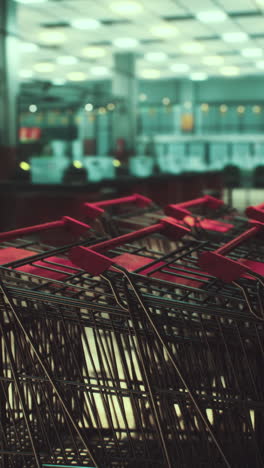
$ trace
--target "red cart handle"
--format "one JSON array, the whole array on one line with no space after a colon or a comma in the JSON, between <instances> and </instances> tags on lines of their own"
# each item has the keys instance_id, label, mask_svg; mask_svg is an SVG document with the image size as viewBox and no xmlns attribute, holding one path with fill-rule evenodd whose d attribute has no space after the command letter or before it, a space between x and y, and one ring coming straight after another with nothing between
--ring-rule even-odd
<instances>
[{"instance_id":1,"label":"red cart handle","mask_svg":"<svg viewBox=\"0 0 264 468\"><path fill-rule=\"evenodd\" d=\"M115 199L91 203L84 203L83 206L86 215L92 220L103 214L106 208L116 205L129 204L133 203L140 207L144 207L149 205L153 203L151 199L143 196L139 194L132 194L134 195L119 198Z\"/></svg>"},{"instance_id":2,"label":"red cart handle","mask_svg":"<svg viewBox=\"0 0 264 468\"><path fill-rule=\"evenodd\" d=\"M201 268L209 273L226 282L231 282L236 280L247 273L253 272L250 268L237 261L225 257L224 255L228 253L248 239L252 238L260 232L264 232L264 224L260 223L255 223L255 225L251 228L232 240L216 250L212 252L206 252L202 253L199 259L198 263Z\"/></svg>"},{"instance_id":3,"label":"red cart handle","mask_svg":"<svg viewBox=\"0 0 264 468\"><path fill-rule=\"evenodd\" d=\"M13 239L19 237L35 233L52 229L61 228L63 227L68 228L76 235L80 235L87 231L91 227L86 224L72 218L65 216L59 220L42 224L21 228L6 232L0 234L0 242L8 241Z\"/></svg>"},{"instance_id":4,"label":"red cart handle","mask_svg":"<svg viewBox=\"0 0 264 468\"><path fill-rule=\"evenodd\" d=\"M115 263L115 260L102 255L101 252L105 252L119 246L142 238L148 235L156 233L161 233L174 240L178 240L191 230L178 224L171 218L162 218L159 223L138 230L100 243L96 244L89 248L83 247L75 247L70 250L69 255L70 259L75 265L94 275L97 275L102 273Z\"/></svg>"},{"instance_id":5,"label":"red cart handle","mask_svg":"<svg viewBox=\"0 0 264 468\"><path fill-rule=\"evenodd\" d=\"M209 208L213 209L217 209L224 205L223 201L208 195L203 196L203 197L177 204L171 204L166 206L164 210L167 215L179 220L183 220L187 216L192 216L192 214L188 208L201 205L205 205Z\"/></svg>"},{"instance_id":6,"label":"red cart handle","mask_svg":"<svg viewBox=\"0 0 264 468\"><path fill-rule=\"evenodd\" d=\"M246 209L246 213L249 218L256 220L260 222L264 223L264 203L254 206L251 206Z\"/></svg>"}]
</instances>

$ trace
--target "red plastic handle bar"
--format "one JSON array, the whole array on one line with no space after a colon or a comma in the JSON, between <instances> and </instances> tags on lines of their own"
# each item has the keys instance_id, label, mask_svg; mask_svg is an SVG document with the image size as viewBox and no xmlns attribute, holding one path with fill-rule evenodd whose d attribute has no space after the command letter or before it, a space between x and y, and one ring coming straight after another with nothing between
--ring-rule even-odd
<instances>
[{"instance_id":1,"label":"red plastic handle bar","mask_svg":"<svg viewBox=\"0 0 264 468\"><path fill-rule=\"evenodd\" d=\"M104 213L105 209L111 206L135 203L138 207L144 207L150 205L152 202L152 200L139 194L132 194L134 195L119 198L110 200L101 201L93 203L85 203L83 205L85 213L89 218L94 219Z\"/></svg>"},{"instance_id":2,"label":"red plastic handle bar","mask_svg":"<svg viewBox=\"0 0 264 468\"><path fill-rule=\"evenodd\" d=\"M246 213L249 218L259 221L264 223L264 203L254 206L251 206L246 209Z\"/></svg>"},{"instance_id":3,"label":"red plastic handle bar","mask_svg":"<svg viewBox=\"0 0 264 468\"><path fill-rule=\"evenodd\" d=\"M13 230L8 232L0 233L0 242L11 240L19 237L44 231L59 228L65 227L70 229L74 234L80 235L87 231L91 227L86 224L66 216L60 220L41 224Z\"/></svg>"},{"instance_id":4,"label":"red plastic handle bar","mask_svg":"<svg viewBox=\"0 0 264 468\"><path fill-rule=\"evenodd\" d=\"M162 233L173 240L177 240L184 236L185 234L190 232L188 229L178 224L172 218L164 218L158 223L138 230L100 243L96 244L89 248L83 247L75 247L71 249L69 255L72 262L86 271L94 275L100 274L114 264L115 260L102 255L101 253L114 248L145 237L148 235L156 233Z\"/></svg>"},{"instance_id":5,"label":"red plastic handle bar","mask_svg":"<svg viewBox=\"0 0 264 468\"><path fill-rule=\"evenodd\" d=\"M250 268L237 261L225 257L224 255L232 251L236 247L240 245L248 239L253 237L260 232L264 232L264 224L259 223L216 250L212 252L206 252L202 253L199 259L198 263L201 268L209 273L226 282L231 282L236 280L247 273L250 273Z\"/></svg>"},{"instance_id":6,"label":"red plastic handle bar","mask_svg":"<svg viewBox=\"0 0 264 468\"><path fill-rule=\"evenodd\" d=\"M167 215L175 218L181 220L188 216L192 215L188 208L201 205L205 205L212 209L217 209L224 205L223 201L208 195L199 198L178 204L171 204L166 206L164 210Z\"/></svg>"}]
</instances>

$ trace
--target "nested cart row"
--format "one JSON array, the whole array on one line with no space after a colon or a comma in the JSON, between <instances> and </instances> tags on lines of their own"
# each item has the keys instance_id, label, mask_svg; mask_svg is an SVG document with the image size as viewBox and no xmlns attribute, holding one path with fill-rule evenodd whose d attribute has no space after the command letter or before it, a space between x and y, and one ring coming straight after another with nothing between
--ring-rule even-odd
<instances>
[{"instance_id":1,"label":"nested cart row","mask_svg":"<svg viewBox=\"0 0 264 468\"><path fill-rule=\"evenodd\" d=\"M67 217L55 222L0 234L0 310L1 355L0 364L0 466L6 468L54 466L107 467L244 467L264 465L264 452L262 440L264 411L263 369L264 351L264 223L242 218L218 201L209 197L187 204L168 207L164 211L175 217L167 217L148 200L135 195L129 199L93 205L100 213L99 221L84 208L84 221L78 221ZM255 208L261 217L263 206ZM111 215L101 212L105 209L111 208Z\"/></svg>"}]
</instances>

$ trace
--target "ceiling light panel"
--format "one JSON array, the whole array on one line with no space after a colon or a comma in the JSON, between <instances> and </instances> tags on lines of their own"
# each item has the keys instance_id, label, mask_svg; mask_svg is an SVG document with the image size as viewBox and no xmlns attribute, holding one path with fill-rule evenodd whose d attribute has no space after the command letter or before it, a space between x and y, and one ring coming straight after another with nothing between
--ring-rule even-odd
<instances>
[{"instance_id":1,"label":"ceiling light panel","mask_svg":"<svg viewBox=\"0 0 264 468\"><path fill-rule=\"evenodd\" d=\"M78 61L77 57L73 56L58 56L56 59L56 61L59 65L70 66L74 65L78 63Z\"/></svg>"},{"instance_id":2,"label":"ceiling light panel","mask_svg":"<svg viewBox=\"0 0 264 468\"><path fill-rule=\"evenodd\" d=\"M222 23L223 22L228 18L227 14L222 10L202 10L196 14L197 19L202 22L208 24Z\"/></svg>"},{"instance_id":3,"label":"ceiling light panel","mask_svg":"<svg viewBox=\"0 0 264 468\"><path fill-rule=\"evenodd\" d=\"M110 3L109 8L115 13L119 15L130 16L138 15L139 14L143 11L143 7L142 6L139 2L130 0L118 0Z\"/></svg>"},{"instance_id":4,"label":"ceiling light panel","mask_svg":"<svg viewBox=\"0 0 264 468\"><path fill-rule=\"evenodd\" d=\"M183 53L192 55L196 54L200 54L203 52L205 48L203 44L195 41L191 41L189 42L183 43L179 45L179 50Z\"/></svg>"},{"instance_id":5,"label":"ceiling light panel","mask_svg":"<svg viewBox=\"0 0 264 468\"><path fill-rule=\"evenodd\" d=\"M71 21L71 26L76 29L87 31L91 30L95 30L99 28L100 28L101 24L98 20L89 18L77 18Z\"/></svg>"},{"instance_id":6,"label":"ceiling light panel","mask_svg":"<svg viewBox=\"0 0 264 468\"><path fill-rule=\"evenodd\" d=\"M156 69L141 69L139 73L139 77L145 79L156 79L160 78L161 74L160 70Z\"/></svg>"},{"instance_id":7,"label":"ceiling light panel","mask_svg":"<svg viewBox=\"0 0 264 468\"><path fill-rule=\"evenodd\" d=\"M65 43L67 39L66 34L63 32L59 30L50 30L52 31L46 30L42 30L44 31L39 32L37 40L38 39L42 44L51 45L60 45Z\"/></svg>"},{"instance_id":8,"label":"ceiling light panel","mask_svg":"<svg viewBox=\"0 0 264 468\"><path fill-rule=\"evenodd\" d=\"M121 49L134 49L138 47L139 46L139 42L137 39L128 37L121 37L113 40L113 46L114 46Z\"/></svg>"},{"instance_id":9,"label":"ceiling light panel","mask_svg":"<svg viewBox=\"0 0 264 468\"><path fill-rule=\"evenodd\" d=\"M195 72L190 75L190 79L193 81L206 81L208 78L208 74L204 72Z\"/></svg>"},{"instance_id":10,"label":"ceiling light panel","mask_svg":"<svg viewBox=\"0 0 264 468\"><path fill-rule=\"evenodd\" d=\"M220 73L224 76L230 76L230 77L234 76L238 76L240 73L240 69L239 67L231 66L227 66L220 69Z\"/></svg>"},{"instance_id":11,"label":"ceiling light panel","mask_svg":"<svg viewBox=\"0 0 264 468\"><path fill-rule=\"evenodd\" d=\"M201 59L202 63L207 66L218 66L223 64L225 60L224 61L224 57L215 55L217 56L206 56Z\"/></svg>"},{"instance_id":12,"label":"ceiling light panel","mask_svg":"<svg viewBox=\"0 0 264 468\"><path fill-rule=\"evenodd\" d=\"M38 51L39 49L38 45L34 43L28 42L20 42L19 44L19 48L22 53L33 53Z\"/></svg>"},{"instance_id":13,"label":"ceiling light panel","mask_svg":"<svg viewBox=\"0 0 264 468\"><path fill-rule=\"evenodd\" d=\"M165 22L163 23L157 24L150 27L150 31L153 36L160 37L163 39L170 38L177 36L178 36L179 32L178 28L174 25L169 24L168 21L166 24Z\"/></svg>"},{"instance_id":14,"label":"ceiling light panel","mask_svg":"<svg viewBox=\"0 0 264 468\"><path fill-rule=\"evenodd\" d=\"M107 67L103 66L101 66L97 65L90 68L89 71L91 74L92 75L96 77L105 77L110 76L110 71Z\"/></svg>"},{"instance_id":15,"label":"ceiling light panel","mask_svg":"<svg viewBox=\"0 0 264 468\"><path fill-rule=\"evenodd\" d=\"M144 59L150 62L163 62L167 60L168 59L168 55L161 51L160 52L156 51L158 52L149 52L145 54Z\"/></svg>"},{"instance_id":16,"label":"ceiling light panel","mask_svg":"<svg viewBox=\"0 0 264 468\"><path fill-rule=\"evenodd\" d=\"M261 48L245 48L241 50L241 54L243 57L250 58L259 58L263 56L263 49Z\"/></svg>"},{"instance_id":17,"label":"ceiling light panel","mask_svg":"<svg viewBox=\"0 0 264 468\"><path fill-rule=\"evenodd\" d=\"M256 64L256 68L259 69L264 70L264 60L259 60L261 61L257 61Z\"/></svg>"},{"instance_id":18,"label":"ceiling light panel","mask_svg":"<svg viewBox=\"0 0 264 468\"><path fill-rule=\"evenodd\" d=\"M176 63L171 65L170 70L176 73L185 73L189 72L190 68L191 67L187 64L183 63Z\"/></svg>"},{"instance_id":19,"label":"ceiling light panel","mask_svg":"<svg viewBox=\"0 0 264 468\"><path fill-rule=\"evenodd\" d=\"M33 71L29 69L21 69L19 72L19 77L22 79L28 79L33 78Z\"/></svg>"},{"instance_id":20,"label":"ceiling light panel","mask_svg":"<svg viewBox=\"0 0 264 468\"><path fill-rule=\"evenodd\" d=\"M105 57L107 53L106 49L102 48L103 47L90 46L88 47L84 47L81 51L81 55L86 58L91 59L101 58Z\"/></svg>"},{"instance_id":21,"label":"ceiling light panel","mask_svg":"<svg viewBox=\"0 0 264 468\"><path fill-rule=\"evenodd\" d=\"M33 69L34 67L34 70L40 73L50 73L54 71L55 71L55 65L53 63L47 62L41 62L34 64Z\"/></svg>"},{"instance_id":22,"label":"ceiling light panel","mask_svg":"<svg viewBox=\"0 0 264 468\"><path fill-rule=\"evenodd\" d=\"M222 36L222 38L225 42L235 44L240 43L247 42L249 38L247 34L243 32L230 32L228 33L224 33Z\"/></svg>"},{"instance_id":23,"label":"ceiling light panel","mask_svg":"<svg viewBox=\"0 0 264 468\"><path fill-rule=\"evenodd\" d=\"M78 82L86 81L87 80L87 76L84 72L80 71L75 71L67 74L66 76L69 81Z\"/></svg>"}]
</instances>

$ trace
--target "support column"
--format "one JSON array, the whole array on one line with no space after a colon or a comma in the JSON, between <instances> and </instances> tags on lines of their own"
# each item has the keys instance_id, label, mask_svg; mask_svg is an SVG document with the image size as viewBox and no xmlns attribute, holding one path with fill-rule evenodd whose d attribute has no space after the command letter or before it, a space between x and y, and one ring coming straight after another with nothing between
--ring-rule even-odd
<instances>
[{"instance_id":1,"label":"support column","mask_svg":"<svg viewBox=\"0 0 264 468\"><path fill-rule=\"evenodd\" d=\"M132 53L119 53L115 55L115 61L114 65L115 71L112 86L112 92L114 96L122 98L124 104L118 106L113 119L113 143L115 147L117 139L124 139L126 143L126 147L129 153L134 155L136 147L137 119L138 85L136 75L136 56Z\"/></svg>"},{"instance_id":2,"label":"support column","mask_svg":"<svg viewBox=\"0 0 264 468\"><path fill-rule=\"evenodd\" d=\"M0 0L0 179L8 178L14 169L16 156L17 144L17 108L18 82L17 78L18 74L18 43L16 27L16 2L13 0Z\"/></svg>"}]
</instances>

